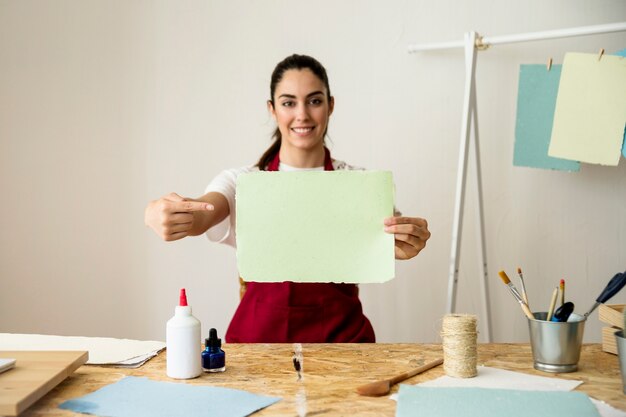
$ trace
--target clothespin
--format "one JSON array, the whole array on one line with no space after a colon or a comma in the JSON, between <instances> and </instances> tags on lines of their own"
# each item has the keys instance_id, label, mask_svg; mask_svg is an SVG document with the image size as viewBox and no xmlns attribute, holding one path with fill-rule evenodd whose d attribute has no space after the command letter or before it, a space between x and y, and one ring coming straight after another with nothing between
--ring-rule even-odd
<instances>
[{"instance_id":1,"label":"clothespin","mask_svg":"<svg viewBox=\"0 0 626 417\"><path fill-rule=\"evenodd\" d=\"M490 45L483 42L483 36L477 34L477 36L475 40L475 46L477 50L482 51L486 50L488 49Z\"/></svg>"},{"instance_id":2,"label":"clothespin","mask_svg":"<svg viewBox=\"0 0 626 417\"><path fill-rule=\"evenodd\" d=\"M598 59L598 61L600 61L605 51L604 48L601 48L599 52Z\"/></svg>"},{"instance_id":3,"label":"clothespin","mask_svg":"<svg viewBox=\"0 0 626 417\"><path fill-rule=\"evenodd\" d=\"M552 58L550 57L547 64L547 71L550 71L551 70L552 62Z\"/></svg>"}]
</instances>

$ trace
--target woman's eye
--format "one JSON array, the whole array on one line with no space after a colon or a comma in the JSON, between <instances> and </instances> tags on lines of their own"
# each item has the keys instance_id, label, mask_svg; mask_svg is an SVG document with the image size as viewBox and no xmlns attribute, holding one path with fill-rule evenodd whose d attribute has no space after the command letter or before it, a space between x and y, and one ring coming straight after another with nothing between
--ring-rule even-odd
<instances>
[{"instance_id":1,"label":"woman's eye","mask_svg":"<svg viewBox=\"0 0 626 417\"><path fill-rule=\"evenodd\" d=\"M282 106L287 107L291 107L295 104L294 103L293 101L284 101L283 103L282 101Z\"/></svg>"},{"instance_id":2,"label":"woman's eye","mask_svg":"<svg viewBox=\"0 0 626 417\"><path fill-rule=\"evenodd\" d=\"M313 105L320 105L322 104L322 100L318 98L314 98L310 100L310 103Z\"/></svg>"}]
</instances>

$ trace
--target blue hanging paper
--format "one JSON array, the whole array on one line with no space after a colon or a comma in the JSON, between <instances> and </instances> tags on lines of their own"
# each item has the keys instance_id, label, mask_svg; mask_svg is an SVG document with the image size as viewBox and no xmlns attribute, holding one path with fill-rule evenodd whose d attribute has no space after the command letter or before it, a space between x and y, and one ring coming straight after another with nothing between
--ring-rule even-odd
<instances>
[{"instance_id":1,"label":"blue hanging paper","mask_svg":"<svg viewBox=\"0 0 626 417\"><path fill-rule=\"evenodd\" d=\"M520 65L519 80L514 155L514 165L567 171L580 171L580 162L548 156L548 149L550 141L555 108L561 70L561 65L555 65L548 71L545 65Z\"/></svg>"}]
</instances>

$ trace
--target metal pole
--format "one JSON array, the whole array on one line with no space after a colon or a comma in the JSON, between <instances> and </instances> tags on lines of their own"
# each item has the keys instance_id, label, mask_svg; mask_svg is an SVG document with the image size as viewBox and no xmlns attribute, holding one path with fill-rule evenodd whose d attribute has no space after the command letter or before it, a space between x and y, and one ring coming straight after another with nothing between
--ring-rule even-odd
<instances>
[{"instance_id":1,"label":"metal pole","mask_svg":"<svg viewBox=\"0 0 626 417\"><path fill-rule=\"evenodd\" d=\"M448 314L455 313L456 295L456 290L458 279L460 256L460 246L462 234L463 210L464 206L468 151L471 132L470 128L471 120L471 108L474 101L472 100L474 84L476 53L475 43L477 35L475 32L469 32L465 34L465 51L466 77L464 91L464 105L462 117L462 126L460 140L455 203L454 214L454 220L452 234L452 245L449 274L448 295L446 310Z\"/></svg>"},{"instance_id":2,"label":"metal pole","mask_svg":"<svg viewBox=\"0 0 626 417\"><path fill-rule=\"evenodd\" d=\"M473 117L475 161L477 186L478 213L478 223L481 254L481 262L479 266L479 270L481 274L482 282L483 314L484 329L486 342L491 342L491 327L490 300L488 286L488 276L487 257L484 221L483 201L482 178L480 153L478 120L477 111L477 93L475 77L474 77L472 112Z\"/></svg>"},{"instance_id":3,"label":"metal pole","mask_svg":"<svg viewBox=\"0 0 626 417\"><path fill-rule=\"evenodd\" d=\"M486 37L480 39L480 43L485 46L500 44L513 43L561 38L626 31L626 22L617 22L608 24L544 31L520 34ZM408 53L425 51L460 48L465 46L465 41L452 41L448 42L444 42L428 44L414 44L408 46Z\"/></svg>"}]
</instances>

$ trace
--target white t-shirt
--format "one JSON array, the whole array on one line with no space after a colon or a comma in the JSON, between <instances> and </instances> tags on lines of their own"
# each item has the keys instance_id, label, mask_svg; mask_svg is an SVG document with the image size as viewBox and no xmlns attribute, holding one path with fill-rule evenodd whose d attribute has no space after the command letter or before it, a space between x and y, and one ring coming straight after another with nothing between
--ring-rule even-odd
<instances>
[{"instance_id":1,"label":"white t-shirt","mask_svg":"<svg viewBox=\"0 0 626 417\"><path fill-rule=\"evenodd\" d=\"M236 206L235 193L237 178L241 174L259 171L259 168L255 166L246 166L246 167L224 170L212 180L205 190L205 194L209 192L217 192L223 194L229 205L230 213L224 220L207 230L206 235L212 241L226 244L236 248L235 224L236 226ZM314 168L298 168L290 166L281 162L279 165L279 171L321 171L325 168L322 166ZM364 169L349 165L342 161L336 160L332 161L334 170L362 170Z\"/></svg>"}]
</instances>

